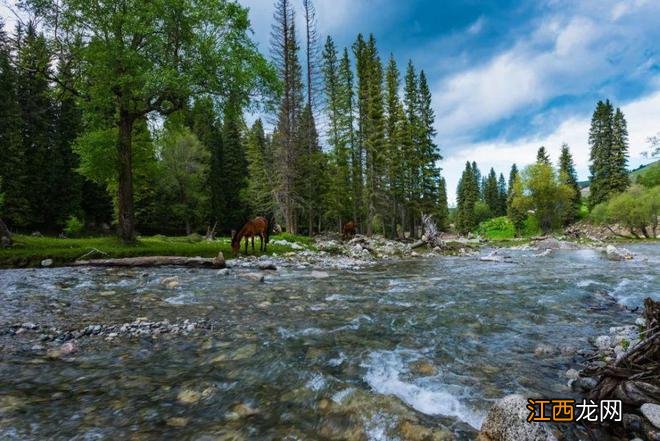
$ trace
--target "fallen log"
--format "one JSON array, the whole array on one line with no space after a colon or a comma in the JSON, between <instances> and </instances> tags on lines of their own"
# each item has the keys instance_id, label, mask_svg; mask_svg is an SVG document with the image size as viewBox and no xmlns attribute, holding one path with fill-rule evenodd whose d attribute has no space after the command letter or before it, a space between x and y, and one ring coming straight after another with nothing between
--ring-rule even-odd
<instances>
[{"instance_id":1,"label":"fallen log","mask_svg":"<svg viewBox=\"0 0 660 441\"><path fill-rule=\"evenodd\" d=\"M225 260L221 251L216 258L170 256L151 256L124 258L110 259L77 260L72 264L75 266L112 267L147 267L170 266L179 266L205 268L225 268Z\"/></svg>"}]
</instances>

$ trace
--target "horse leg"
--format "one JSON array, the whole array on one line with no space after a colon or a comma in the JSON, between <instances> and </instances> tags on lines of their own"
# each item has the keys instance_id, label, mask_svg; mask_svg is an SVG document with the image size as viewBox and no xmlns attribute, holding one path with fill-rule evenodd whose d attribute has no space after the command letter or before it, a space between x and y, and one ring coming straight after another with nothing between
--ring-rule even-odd
<instances>
[{"instance_id":1,"label":"horse leg","mask_svg":"<svg viewBox=\"0 0 660 441\"><path fill-rule=\"evenodd\" d=\"M245 253L247 256L248 252L248 247L249 239L246 235L245 240Z\"/></svg>"},{"instance_id":2,"label":"horse leg","mask_svg":"<svg viewBox=\"0 0 660 441\"><path fill-rule=\"evenodd\" d=\"M254 243L254 234L251 238L251 242L252 248L253 254L255 250Z\"/></svg>"}]
</instances>

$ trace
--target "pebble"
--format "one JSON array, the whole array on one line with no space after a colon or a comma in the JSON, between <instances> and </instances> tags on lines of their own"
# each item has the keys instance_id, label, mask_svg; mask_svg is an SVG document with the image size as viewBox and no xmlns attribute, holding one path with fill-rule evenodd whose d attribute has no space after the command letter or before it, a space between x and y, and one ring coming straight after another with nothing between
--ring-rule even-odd
<instances>
[{"instance_id":1,"label":"pebble","mask_svg":"<svg viewBox=\"0 0 660 441\"><path fill-rule=\"evenodd\" d=\"M53 259L48 258L50 259L45 259L41 261L41 266L44 267L49 267L53 265Z\"/></svg>"},{"instance_id":2,"label":"pebble","mask_svg":"<svg viewBox=\"0 0 660 441\"><path fill-rule=\"evenodd\" d=\"M566 373L566 377L572 380L576 380L579 378L579 374L577 370L573 369L569 369Z\"/></svg>"},{"instance_id":3,"label":"pebble","mask_svg":"<svg viewBox=\"0 0 660 441\"><path fill-rule=\"evenodd\" d=\"M177 399L180 403L189 405L190 404L194 404L200 400L202 395L198 392L193 390L187 389L183 389L185 390L180 391L178 395L177 394Z\"/></svg>"},{"instance_id":4,"label":"pebble","mask_svg":"<svg viewBox=\"0 0 660 441\"><path fill-rule=\"evenodd\" d=\"M641 411L643 415L647 418L652 425L658 429L660 429L660 405L651 403L646 403L641 406Z\"/></svg>"},{"instance_id":5,"label":"pebble","mask_svg":"<svg viewBox=\"0 0 660 441\"><path fill-rule=\"evenodd\" d=\"M184 427L188 424L189 420L188 418L182 417L170 417L172 418L168 418L166 422L168 426L178 428Z\"/></svg>"},{"instance_id":6,"label":"pebble","mask_svg":"<svg viewBox=\"0 0 660 441\"><path fill-rule=\"evenodd\" d=\"M534 352L535 356L540 357L552 356L556 351L556 348L551 345L547 344L540 344L535 348Z\"/></svg>"}]
</instances>

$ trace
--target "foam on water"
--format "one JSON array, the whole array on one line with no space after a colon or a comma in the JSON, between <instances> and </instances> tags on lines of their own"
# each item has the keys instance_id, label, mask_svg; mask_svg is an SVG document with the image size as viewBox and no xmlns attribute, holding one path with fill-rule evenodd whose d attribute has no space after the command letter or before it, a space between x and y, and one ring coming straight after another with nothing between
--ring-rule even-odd
<instances>
[{"instance_id":1,"label":"foam on water","mask_svg":"<svg viewBox=\"0 0 660 441\"><path fill-rule=\"evenodd\" d=\"M439 415L455 417L465 422L476 429L480 428L484 416L471 410L456 397L446 390L446 385L435 381L427 381L422 385L401 380L399 375L407 371L400 351L379 351L370 353L368 359L361 365L367 369L364 379L376 393L387 395L394 395L416 410L428 415Z\"/></svg>"}]
</instances>

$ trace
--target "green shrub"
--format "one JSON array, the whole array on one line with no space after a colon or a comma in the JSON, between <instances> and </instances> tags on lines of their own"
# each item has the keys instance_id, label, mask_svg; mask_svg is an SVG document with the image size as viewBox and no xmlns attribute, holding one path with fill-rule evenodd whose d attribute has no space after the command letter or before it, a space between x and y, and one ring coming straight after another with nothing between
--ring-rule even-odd
<instances>
[{"instance_id":1,"label":"green shrub","mask_svg":"<svg viewBox=\"0 0 660 441\"><path fill-rule=\"evenodd\" d=\"M658 222L658 217L660 213L660 186L648 188L635 184L625 192L615 195L611 199L596 206L591 213L591 219L596 223L606 225L619 224L629 229L633 236L656 237Z\"/></svg>"},{"instance_id":2,"label":"green shrub","mask_svg":"<svg viewBox=\"0 0 660 441\"><path fill-rule=\"evenodd\" d=\"M81 221L78 217L71 215L67 220L64 229L65 234L69 237L79 237L84 230L85 226L83 221Z\"/></svg>"},{"instance_id":3,"label":"green shrub","mask_svg":"<svg viewBox=\"0 0 660 441\"><path fill-rule=\"evenodd\" d=\"M507 239L515 237L515 227L509 218L505 216L501 217L493 218L483 222L478 226L477 233L483 237L493 239Z\"/></svg>"},{"instance_id":4,"label":"green shrub","mask_svg":"<svg viewBox=\"0 0 660 441\"><path fill-rule=\"evenodd\" d=\"M522 233L523 237L530 237L539 235L541 233L541 229L540 224L536 216L529 214L524 222Z\"/></svg>"}]
</instances>

